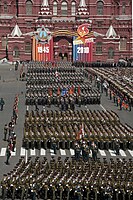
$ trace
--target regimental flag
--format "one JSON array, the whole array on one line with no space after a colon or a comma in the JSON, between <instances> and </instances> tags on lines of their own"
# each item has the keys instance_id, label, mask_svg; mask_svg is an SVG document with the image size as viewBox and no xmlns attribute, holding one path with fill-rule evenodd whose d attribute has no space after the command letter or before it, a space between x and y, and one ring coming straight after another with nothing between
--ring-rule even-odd
<instances>
[{"instance_id":1,"label":"regimental flag","mask_svg":"<svg viewBox=\"0 0 133 200\"><path fill-rule=\"evenodd\" d=\"M57 93L58 97L59 96L61 92L60 93L60 88L58 86Z\"/></svg>"},{"instance_id":2,"label":"regimental flag","mask_svg":"<svg viewBox=\"0 0 133 200\"><path fill-rule=\"evenodd\" d=\"M74 88L73 84L71 88L73 92L74 94Z\"/></svg>"},{"instance_id":3,"label":"regimental flag","mask_svg":"<svg viewBox=\"0 0 133 200\"><path fill-rule=\"evenodd\" d=\"M80 95L81 90L79 85L78 87L78 95Z\"/></svg>"},{"instance_id":4,"label":"regimental flag","mask_svg":"<svg viewBox=\"0 0 133 200\"><path fill-rule=\"evenodd\" d=\"M80 140L83 139L83 138L85 134L84 130L84 126L82 122L82 124L80 130L77 134L76 136L76 140Z\"/></svg>"},{"instance_id":5,"label":"regimental flag","mask_svg":"<svg viewBox=\"0 0 133 200\"><path fill-rule=\"evenodd\" d=\"M66 95L68 91L66 88L63 88L62 93L61 91L61 96L66 96Z\"/></svg>"},{"instance_id":6,"label":"regimental flag","mask_svg":"<svg viewBox=\"0 0 133 200\"><path fill-rule=\"evenodd\" d=\"M75 92L73 92L73 89L72 86L69 90L69 94L71 95Z\"/></svg>"}]
</instances>

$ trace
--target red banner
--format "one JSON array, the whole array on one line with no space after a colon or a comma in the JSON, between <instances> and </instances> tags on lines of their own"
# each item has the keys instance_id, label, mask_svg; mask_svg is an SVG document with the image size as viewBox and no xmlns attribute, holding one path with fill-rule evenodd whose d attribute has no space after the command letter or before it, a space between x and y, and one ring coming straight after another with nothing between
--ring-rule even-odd
<instances>
[{"instance_id":1,"label":"red banner","mask_svg":"<svg viewBox=\"0 0 133 200\"><path fill-rule=\"evenodd\" d=\"M77 37L73 37L73 61L88 62L92 62L93 60L93 42L91 38L89 42L89 40L87 41L86 39L86 43L81 42L83 41L78 41L76 44L75 39Z\"/></svg>"},{"instance_id":2,"label":"red banner","mask_svg":"<svg viewBox=\"0 0 133 200\"><path fill-rule=\"evenodd\" d=\"M45 61L43 62L49 61L53 61L53 38L50 38L52 39L48 42L50 43L36 43L36 49L35 47L36 51L36 56L35 60L38 61Z\"/></svg>"}]
</instances>

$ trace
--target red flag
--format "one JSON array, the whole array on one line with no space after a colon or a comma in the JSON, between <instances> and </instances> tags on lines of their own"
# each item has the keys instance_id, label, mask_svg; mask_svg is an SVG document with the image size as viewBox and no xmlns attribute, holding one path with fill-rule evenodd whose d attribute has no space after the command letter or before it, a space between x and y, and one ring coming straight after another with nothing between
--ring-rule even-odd
<instances>
[{"instance_id":1,"label":"red flag","mask_svg":"<svg viewBox=\"0 0 133 200\"><path fill-rule=\"evenodd\" d=\"M60 88L58 86L57 93L58 97L60 94Z\"/></svg>"},{"instance_id":2,"label":"red flag","mask_svg":"<svg viewBox=\"0 0 133 200\"><path fill-rule=\"evenodd\" d=\"M79 85L78 87L78 95L80 95L81 90Z\"/></svg>"},{"instance_id":3,"label":"red flag","mask_svg":"<svg viewBox=\"0 0 133 200\"><path fill-rule=\"evenodd\" d=\"M81 130L77 133L76 138L76 140L80 140L81 138L80 139L81 134Z\"/></svg>"},{"instance_id":4,"label":"red flag","mask_svg":"<svg viewBox=\"0 0 133 200\"><path fill-rule=\"evenodd\" d=\"M73 84L71 88L73 92L74 94L74 88Z\"/></svg>"},{"instance_id":5,"label":"red flag","mask_svg":"<svg viewBox=\"0 0 133 200\"><path fill-rule=\"evenodd\" d=\"M73 93L73 92L72 88L70 88L69 93L71 96Z\"/></svg>"},{"instance_id":6,"label":"red flag","mask_svg":"<svg viewBox=\"0 0 133 200\"><path fill-rule=\"evenodd\" d=\"M76 136L76 140L79 140L83 138L84 136L84 129L83 122L80 129L80 130L77 134Z\"/></svg>"}]
</instances>

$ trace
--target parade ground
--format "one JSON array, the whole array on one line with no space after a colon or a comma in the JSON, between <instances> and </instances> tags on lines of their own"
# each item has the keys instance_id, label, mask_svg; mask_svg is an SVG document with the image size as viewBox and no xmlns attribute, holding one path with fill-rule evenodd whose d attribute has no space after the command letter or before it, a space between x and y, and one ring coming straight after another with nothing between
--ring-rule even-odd
<instances>
[{"instance_id":1,"label":"parade ground","mask_svg":"<svg viewBox=\"0 0 133 200\"><path fill-rule=\"evenodd\" d=\"M8 173L14 168L15 164L19 161L20 157L25 157L26 160L29 156L33 157L37 156L42 157L46 156L48 160L53 156L56 158L56 157L61 156L62 159L74 156L74 151L73 149L67 150L62 150L64 149L57 150L57 154L56 155L54 154L52 149L46 149L48 150L43 149L39 150L35 149L28 150L26 151L22 146L23 132L25 115L26 109L32 110L31 106L26 107L25 103L26 81L20 81L19 78L21 68L20 64L19 67L17 71L15 71L15 69L14 65L4 63L0 65L0 97L3 97L5 104L3 111L0 111L0 130L1 134L0 147L0 181L3 175ZM3 133L5 124L10 122L12 114L15 95L19 95L18 112L18 120L16 125L15 126L15 132L17 136L17 140L15 152L12 152L12 153L10 160L10 165L6 165L5 163L6 159L6 152L7 142L3 140L4 135ZM133 127L133 111L129 112L129 111L123 110L121 111L118 106L117 108L111 99L110 101L108 96L107 98L103 92L102 97L101 104L99 105L93 105L81 106L81 109L86 110L97 110L102 111L102 110L106 111L107 110L116 112L120 118L121 123L126 123L132 127ZM118 157L113 150L99 150L98 153L98 157L101 160L106 157L108 161L111 157L115 160L117 158L123 159L124 158L128 160L133 158L133 151L128 149L125 151L121 149L120 151L120 155ZM45 108L40 106L40 110ZM45 110L49 109L46 105ZM75 109L79 109L78 107ZM55 109L54 106L53 109Z\"/></svg>"}]
</instances>

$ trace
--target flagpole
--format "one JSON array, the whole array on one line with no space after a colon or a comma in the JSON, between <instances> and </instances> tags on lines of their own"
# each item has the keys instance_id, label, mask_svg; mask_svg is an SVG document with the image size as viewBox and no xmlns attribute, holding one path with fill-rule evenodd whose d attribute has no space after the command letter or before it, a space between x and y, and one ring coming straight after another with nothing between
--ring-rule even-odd
<instances>
[{"instance_id":1,"label":"flagpole","mask_svg":"<svg viewBox=\"0 0 133 200\"><path fill-rule=\"evenodd\" d=\"M82 141L84 137L84 125L82 121Z\"/></svg>"}]
</instances>

